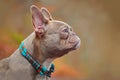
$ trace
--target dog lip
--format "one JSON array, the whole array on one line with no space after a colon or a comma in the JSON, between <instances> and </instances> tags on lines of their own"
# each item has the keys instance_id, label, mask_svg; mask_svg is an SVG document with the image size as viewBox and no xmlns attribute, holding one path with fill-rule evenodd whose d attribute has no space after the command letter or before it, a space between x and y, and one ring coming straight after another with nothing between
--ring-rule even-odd
<instances>
[{"instance_id":1,"label":"dog lip","mask_svg":"<svg viewBox=\"0 0 120 80\"><path fill-rule=\"evenodd\" d=\"M73 48L76 49L78 49L80 46L80 41L77 41Z\"/></svg>"}]
</instances>

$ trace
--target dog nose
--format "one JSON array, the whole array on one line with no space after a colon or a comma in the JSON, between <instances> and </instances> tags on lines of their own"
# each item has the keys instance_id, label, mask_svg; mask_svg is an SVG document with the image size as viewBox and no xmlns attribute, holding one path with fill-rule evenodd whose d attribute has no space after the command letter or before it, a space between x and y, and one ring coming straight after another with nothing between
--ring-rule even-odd
<instances>
[{"instance_id":1,"label":"dog nose","mask_svg":"<svg viewBox=\"0 0 120 80\"><path fill-rule=\"evenodd\" d=\"M74 32L72 32L71 35L73 35L73 36L77 34Z\"/></svg>"}]
</instances>

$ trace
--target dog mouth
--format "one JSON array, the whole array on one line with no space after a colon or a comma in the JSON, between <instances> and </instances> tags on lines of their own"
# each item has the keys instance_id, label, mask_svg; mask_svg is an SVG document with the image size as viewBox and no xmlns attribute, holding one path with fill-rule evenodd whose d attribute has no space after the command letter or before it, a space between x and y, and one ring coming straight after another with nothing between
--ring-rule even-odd
<instances>
[{"instance_id":1,"label":"dog mouth","mask_svg":"<svg viewBox=\"0 0 120 80\"><path fill-rule=\"evenodd\" d=\"M64 53L60 53L59 56L62 56L69 53L70 51L78 49L80 46L80 41L77 41L73 47L74 48L67 49L62 52Z\"/></svg>"},{"instance_id":2,"label":"dog mouth","mask_svg":"<svg viewBox=\"0 0 120 80\"><path fill-rule=\"evenodd\" d=\"M70 51L78 49L80 47L81 41L79 37L77 37L77 38L71 41L66 42L66 45L62 48L57 48L57 49L53 51L52 56L56 58L59 57L63 56L69 53ZM54 54L54 52L55 52L55 53Z\"/></svg>"},{"instance_id":3,"label":"dog mouth","mask_svg":"<svg viewBox=\"0 0 120 80\"><path fill-rule=\"evenodd\" d=\"M80 41L77 41L73 47L74 49L78 49L80 46Z\"/></svg>"},{"instance_id":4,"label":"dog mouth","mask_svg":"<svg viewBox=\"0 0 120 80\"><path fill-rule=\"evenodd\" d=\"M74 39L72 43L72 41L70 42L72 45L72 47L70 47L74 50L78 49L80 47L81 41L79 37L76 37L76 38L75 42Z\"/></svg>"},{"instance_id":5,"label":"dog mouth","mask_svg":"<svg viewBox=\"0 0 120 80\"><path fill-rule=\"evenodd\" d=\"M81 40L77 41L73 47L68 49L66 49L57 54L58 57L60 57L64 55L69 53L71 50L75 50L79 48L80 46L80 41Z\"/></svg>"}]
</instances>

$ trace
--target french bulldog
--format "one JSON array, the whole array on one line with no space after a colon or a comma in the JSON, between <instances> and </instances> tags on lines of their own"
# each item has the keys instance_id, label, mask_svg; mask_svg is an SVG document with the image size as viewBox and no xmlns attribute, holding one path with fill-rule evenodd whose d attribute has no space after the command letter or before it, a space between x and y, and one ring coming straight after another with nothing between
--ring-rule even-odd
<instances>
[{"instance_id":1,"label":"french bulldog","mask_svg":"<svg viewBox=\"0 0 120 80\"><path fill-rule=\"evenodd\" d=\"M73 50L75 50L80 47L81 42L80 38L79 38L68 24L64 22L56 20L53 19L51 15L47 9L43 7L40 10L37 6L33 5L30 8L30 9L32 16L32 21L34 28L34 32L32 33L24 40L21 42L24 42L24 46L27 50L40 64L44 66L49 70L51 64L53 60L62 56ZM7 58L1 60L0 63L0 80L48 80L51 78L45 75L42 76L37 73L36 71L26 58L22 56L19 49L17 49L12 55Z\"/></svg>"}]
</instances>

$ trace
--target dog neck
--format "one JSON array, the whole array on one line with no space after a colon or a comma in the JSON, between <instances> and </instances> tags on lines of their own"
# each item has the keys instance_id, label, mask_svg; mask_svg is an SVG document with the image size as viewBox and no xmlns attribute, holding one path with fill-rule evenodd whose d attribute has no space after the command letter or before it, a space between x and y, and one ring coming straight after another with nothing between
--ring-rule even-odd
<instances>
[{"instance_id":1,"label":"dog neck","mask_svg":"<svg viewBox=\"0 0 120 80\"><path fill-rule=\"evenodd\" d=\"M51 63L54 59L52 58L48 58L47 55L43 55L46 54L50 54L48 53L43 49L42 50L42 46L41 48L35 45L35 32L34 32L23 41L27 50L38 62L42 65L46 66L46 68L50 68L49 67Z\"/></svg>"}]
</instances>

